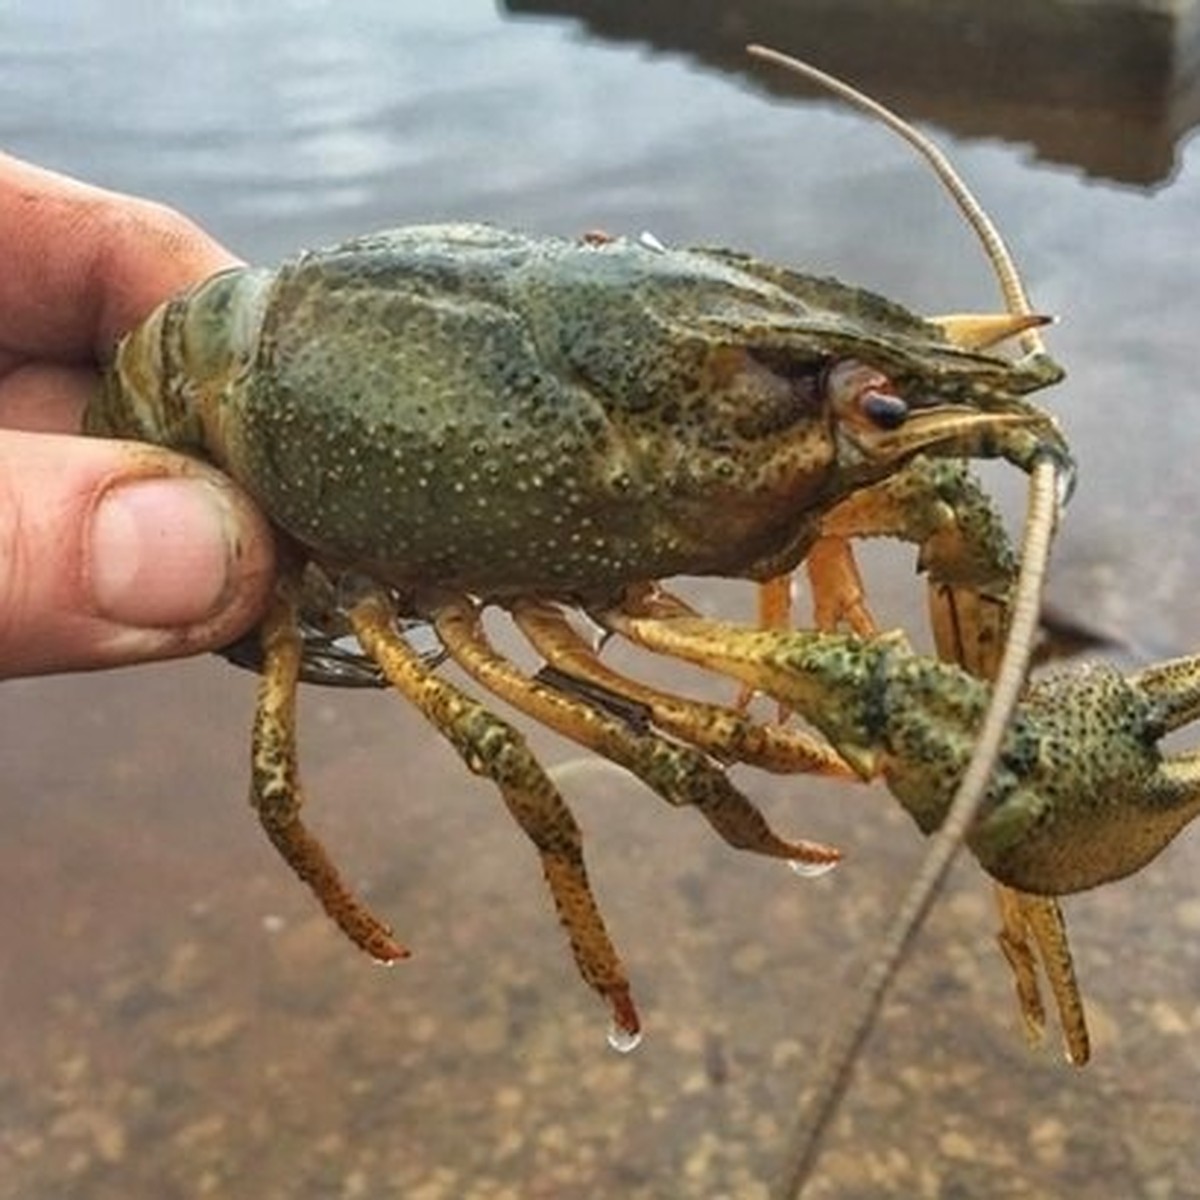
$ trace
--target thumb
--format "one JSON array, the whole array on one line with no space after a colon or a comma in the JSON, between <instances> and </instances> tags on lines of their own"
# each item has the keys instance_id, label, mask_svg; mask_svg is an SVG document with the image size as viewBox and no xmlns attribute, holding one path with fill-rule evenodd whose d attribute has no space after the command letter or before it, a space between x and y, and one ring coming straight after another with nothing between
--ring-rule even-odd
<instances>
[{"instance_id":1,"label":"thumb","mask_svg":"<svg viewBox=\"0 0 1200 1200\"><path fill-rule=\"evenodd\" d=\"M103 667L187 654L222 646L245 632L262 612L273 577L273 542L266 522L223 476L199 462L147 445L61 435L0 431L0 677Z\"/></svg>"}]
</instances>

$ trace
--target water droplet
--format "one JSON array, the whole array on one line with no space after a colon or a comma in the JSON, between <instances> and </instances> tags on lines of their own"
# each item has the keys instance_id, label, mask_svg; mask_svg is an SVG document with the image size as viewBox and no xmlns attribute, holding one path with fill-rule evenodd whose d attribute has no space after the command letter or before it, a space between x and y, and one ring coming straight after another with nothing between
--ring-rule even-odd
<instances>
[{"instance_id":1,"label":"water droplet","mask_svg":"<svg viewBox=\"0 0 1200 1200\"><path fill-rule=\"evenodd\" d=\"M611 1048L619 1053L626 1054L636 1049L641 1042L643 1036L641 1030L629 1030L619 1025L616 1021L612 1021L607 1032L607 1041Z\"/></svg>"},{"instance_id":2,"label":"water droplet","mask_svg":"<svg viewBox=\"0 0 1200 1200\"><path fill-rule=\"evenodd\" d=\"M788 860L788 865L794 873L803 878L816 878L831 872L838 864L837 860L821 862L815 862L797 859Z\"/></svg>"}]
</instances>

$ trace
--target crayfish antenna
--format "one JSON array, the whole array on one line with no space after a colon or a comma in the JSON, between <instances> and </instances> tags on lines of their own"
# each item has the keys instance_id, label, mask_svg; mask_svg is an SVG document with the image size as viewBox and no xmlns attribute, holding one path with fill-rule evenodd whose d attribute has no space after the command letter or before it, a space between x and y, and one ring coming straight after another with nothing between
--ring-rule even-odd
<instances>
[{"instance_id":1,"label":"crayfish antenna","mask_svg":"<svg viewBox=\"0 0 1200 1200\"><path fill-rule=\"evenodd\" d=\"M913 147L927 162L979 239L996 275L1008 312L1024 314L1033 312L1010 251L994 223L941 149L895 112L842 80L808 63L762 45L752 44L745 47L751 56L781 67L810 80L879 121ZM1023 347L1028 354L1044 354L1044 347L1040 337L1032 328L1021 337Z\"/></svg>"},{"instance_id":2,"label":"crayfish antenna","mask_svg":"<svg viewBox=\"0 0 1200 1200\"><path fill-rule=\"evenodd\" d=\"M931 838L925 858L884 935L840 1025L814 1082L812 1096L791 1146L791 1159L780 1200L798 1199L817 1161L821 1140L838 1109L865 1041L874 1026L884 996L942 888L952 862L983 802L1003 740L1025 685L1037 631L1041 595L1058 506L1058 470L1053 461L1044 458L1033 469L1030 479L1030 496L1022 545L1022 566L1014 601L1010 633L993 688L992 697L972 756L943 824Z\"/></svg>"},{"instance_id":3,"label":"crayfish antenna","mask_svg":"<svg viewBox=\"0 0 1200 1200\"><path fill-rule=\"evenodd\" d=\"M841 1103L852 1071L876 1019L883 997L941 889L957 852L982 805L1003 740L1025 686L1037 635L1041 597L1051 546L1063 497L1068 493L1067 466L1048 444L1043 452L1032 456L1026 518L1022 537L1020 573L1014 589L1008 637L993 685L992 697L971 758L943 824L933 836L926 855L876 953L829 1048L789 1151L791 1156L778 1196L783 1200L798 1198L818 1158L821 1139ZM839 79L797 59L760 45L749 45L748 54L805 77L882 122L917 151L931 167L979 239L995 273L1009 314L1006 336L1017 335L1025 355L1045 357L1044 345L1036 329L1047 321L1034 313L1014 261L998 230L943 152L896 113Z\"/></svg>"}]
</instances>

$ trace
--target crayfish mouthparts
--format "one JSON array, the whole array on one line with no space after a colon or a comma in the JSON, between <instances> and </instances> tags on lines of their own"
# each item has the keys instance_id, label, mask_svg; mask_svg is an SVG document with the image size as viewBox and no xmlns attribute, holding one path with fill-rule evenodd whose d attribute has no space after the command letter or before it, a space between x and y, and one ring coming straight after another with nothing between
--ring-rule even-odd
<instances>
[{"instance_id":1,"label":"crayfish mouthparts","mask_svg":"<svg viewBox=\"0 0 1200 1200\"><path fill-rule=\"evenodd\" d=\"M1077 464L1057 423L1051 416L1033 408L1040 420L1036 423L999 431L992 456L1003 458L1030 475L1039 462L1049 461L1055 470L1058 507L1064 506L1073 494L1077 478ZM986 451L976 450L983 456L987 456Z\"/></svg>"},{"instance_id":2,"label":"crayfish mouthparts","mask_svg":"<svg viewBox=\"0 0 1200 1200\"><path fill-rule=\"evenodd\" d=\"M1041 407L1021 397L1009 396L994 398L984 395L973 404L961 406L940 405L927 411L932 419L958 412L959 427L947 420L943 436L938 442L936 452L941 457L1003 458L1029 475L1039 461L1048 460L1054 465L1058 479L1060 505L1066 502L1074 488L1077 467L1066 438L1056 419ZM1063 369L1048 356L1038 353L1020 359L1020 368L1029 375L1041 375L1048 384L1064 378ZM924 410L916 409L909 423Z\"/></svg>"}]
</instances>

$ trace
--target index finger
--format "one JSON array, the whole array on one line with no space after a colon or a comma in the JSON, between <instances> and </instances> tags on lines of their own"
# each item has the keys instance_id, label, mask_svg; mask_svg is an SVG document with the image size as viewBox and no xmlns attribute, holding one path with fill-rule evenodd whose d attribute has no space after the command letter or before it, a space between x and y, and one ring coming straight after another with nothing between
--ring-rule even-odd
<instances>
[{"instance_id":1,"label":"index finger","mask_svg":"<svg viewBox=\"0 0 1200 1200\"><path fill-rule=\"evenodd\" d=\"M240 261L187 218L165 206L102 189L0 154L0 323L0 375L23 361L42 358L83 364L106 357L116 339L147 315L158 303L191 284Z\"/></svg>"}]
</instances>

